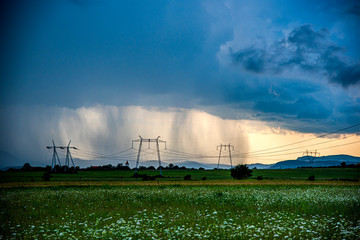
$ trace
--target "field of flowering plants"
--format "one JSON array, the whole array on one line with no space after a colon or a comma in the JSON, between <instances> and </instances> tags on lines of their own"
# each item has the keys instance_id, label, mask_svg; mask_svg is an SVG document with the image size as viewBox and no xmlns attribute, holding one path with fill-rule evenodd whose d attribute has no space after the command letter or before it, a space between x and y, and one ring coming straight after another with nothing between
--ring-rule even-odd
<instances>
[{"instance_id":1,"label":"field of flowering plants","mask_svg":"<svg viewBox=\"0 0 360 240\"><path fill-rule=\"evenodd\" d=\"M357 239L360 235L360 186L334 185L263 185L213 186L190 186L170 185L168 186L91 186L19 188L0 189L0 239Z\"/></svg>"}]
</instances>

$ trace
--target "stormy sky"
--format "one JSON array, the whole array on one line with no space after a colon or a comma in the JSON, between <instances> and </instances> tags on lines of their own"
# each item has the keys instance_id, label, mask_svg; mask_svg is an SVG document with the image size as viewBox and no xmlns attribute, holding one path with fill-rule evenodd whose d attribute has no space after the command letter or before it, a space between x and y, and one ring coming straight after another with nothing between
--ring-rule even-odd
<instances>
[{"instance_id":1,"label":"stormy sky","mask_svg":"<svg viewBox=\"0 0 360 240\"><path fill-rule=\"evenodd\" d=\"M95 151L107 151L98 145L126 144L140 134L162 136L184 150L198 151L214 148L220 141L233 141L239 150L260 149L264 146L249 146L252 141L248 136L257 128L259 133L272 128L299 134L321 134L360 123L360 5L358 1L280 1L159 1L63 0L54 1L34 0L1 1L0 12L1 49L0 62L1 89L0 100L1 126L0 149L23 158L29 156L46 161L47 156L39 150L54 139L64 144L71 139L78 145L86 145ZM187 141L198 141L198 147L183 145ZM348 134L359 133L359 128L347 130Z\"/></svg>"}]
</instances>

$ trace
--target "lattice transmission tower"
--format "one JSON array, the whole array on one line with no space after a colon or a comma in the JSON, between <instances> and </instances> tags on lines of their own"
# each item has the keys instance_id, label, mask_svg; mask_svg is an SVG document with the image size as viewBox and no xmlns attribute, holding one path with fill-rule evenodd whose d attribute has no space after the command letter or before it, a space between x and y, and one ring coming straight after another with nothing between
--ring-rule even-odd
<instances>
[{"instance_id":1,"label":"lattice transmission tower","mask_svg":"<svg viewBox=\"0 0 360 240\"><path fill-rule=\"evenodd\" d=\"M56 163L57 161L58 163L61 168L61 162L60 162L58 154L56 149L59 148L60 148L60 146L56 146L54 142L54 140L52 140L53 146L48 146L45 148L50 149L54 150L53 151L52 159L51 168L54 169L55 169Z\"/></svg>"},{"instance_id":2,"label":"lattice transmission tower","mask_svg":"<svg viewBox=\"0 0 360 240\"><path fill-rule=\"evenodd\" d=\"M70 147L71 139L66 147L62 146L59 148L64 149L66 149L66 154L65 165L64 165L67 171L69 169L70 161L71 159L72 165L75 169L75 165L71 155L70 149L74 149L77 150L77 148L75 147Z\"/></svg>"},{"instance_id":3,"label":"lattice transmission tower","mask_svg":"<svg viewBox=\"0 0 360 240\"><path fill-rule=\"evenodd\" d=\"M148 143L148 148L150 148L150 143L156 143L156 147L158 159L160 174L162 177L162 169L161 164L160 149L159 144L164 142L165 146L165 150L166 149L166 141L160 140L160 136L154 139L150 139L142 138L139 134L139 139L133 140L132 141L132 149L134 145L134 142L139 142L139 146L136 163L135 172L136 174L138 171L138 167L143 143Z\"/></svg>"},{"instance_id":4,"label":"lattice transmission tower","mask_svg":"<svg viewBox=\"0 0 360 240\"><path fill-rule=\"evenodd\" d=\"M71 160L72 165L75 169L75 165L71 155L70 149L74 149L77 150L77 148L75 147L70 147L71 140L70 140L68 145L66 146L56 146L54 142L54 140L52 140L53 146L46 146L47 149L52 149L53 151L52 160L51 169L56 171L56 162L58 162L58 164L61 168L61 164L57 151L57 149L66 149L66 153L65 166L64 164L65 169L63 170L67 171L69 169L70 161Z\"/></svg>"},{"instance_id":5,"label":"lattice transmission tower","mask_svg":"<svg viewBox=\"0 0 360 240\"><path fill-rule=\"evenodd\" d=\"M309 161L311 166L312 166L313 162L315 157L320 157L320 153L316 151L318 150L312 151L306 150L303 154L303 156L307 156L307 157Z\"/></svg>"},{"instance_id":6,"label":"lattice transmission tower","mask_svg":"<svg viewBox=\"0 0 360 240\"><path fill-rule=\"evenodd\" d=\"M229 143L230 144L225 145L220 143L221 144L217 146L217 150L219 150L220 148L219 154L217 168L219 168L220 162L222 151L223 147L224 149L225 152L227 148L228 149L230 162L231 167L232 169L232 160L231 149L234 150L234 146Z\"/></svg>"}]
</instances>

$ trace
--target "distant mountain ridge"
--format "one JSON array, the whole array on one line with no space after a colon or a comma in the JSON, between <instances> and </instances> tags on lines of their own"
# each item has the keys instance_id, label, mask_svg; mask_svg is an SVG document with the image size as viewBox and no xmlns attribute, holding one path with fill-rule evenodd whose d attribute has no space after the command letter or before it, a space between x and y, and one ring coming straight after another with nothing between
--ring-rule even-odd
<instances>
[{"instance_id":1,"label":"distant mountain ridge","mask_svg":"<svg viewBox=\"0 0 360 240\"><path fill-rule=\"evenodd\" d=\"M336 166L340 166L342 162L344 162L348 165L352 164L356 164L360 163L360 157L356 157L348 155L329 155L331 156L313 157L308 157L306 156L300 157L295 160L288 160L279 162L272 165L271 165L270 169L292 168L303 167L323 167Z\"/></svg>"},{"instance_id":2,"label":"distant mountain ridge","mask_svg":"<svg viewBox=\"0 0 360 240\"><path fill-rule=\"evenodd\" d=\"M321 167L340 166L343 161L348 165L353 164L360 164L360 157L351 156L341 154L343 155L333 155L318 157L308 157L306 156L300 157L295 160L287 160L278 162L274 164L264 164L260 163L248 164L249 168L266 169L285 169L303 167ZM213 164L201 163L193 161L184 161L186 162L174 163L179 166L184 166L188 168L197 168L201 167L207 169L212 169L217 167L217 164ZM219 168L225 169L230 168L230 165L220 164Z\"/></svg>"}]
</instances>

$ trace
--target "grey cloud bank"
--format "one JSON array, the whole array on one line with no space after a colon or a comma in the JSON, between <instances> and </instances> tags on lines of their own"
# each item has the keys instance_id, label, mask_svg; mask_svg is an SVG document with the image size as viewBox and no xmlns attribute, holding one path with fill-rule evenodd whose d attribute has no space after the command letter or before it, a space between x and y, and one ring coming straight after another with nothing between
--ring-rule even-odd
<instances>
[{"instance_id":1,"label":"grey cloud bank","mask_svg":"<svg viewBox=\"0 0 360 240\"><path fill-rule=\"evenodd\" d=\"M110 154L130 147L132 139L137 139L139 135L145 138L155 138L159 136L166 141L168 148L193 153L216 152L216 146L221 142L225 144L231 143L236 145L238 151L246 152L247 148L247 136L240 122L229 120L225 120L201 111L173 108L169 109L145 108L137 106L125 107L99 105L93 107L76 109L62 108L46 108L42 107L32 108L22 107L5 111L7 116L3 117L4 111L0 111L3 124L1 128L0 146L5 150L18 157L30 161L41 162L48 165L52 155L44 147L50 145L53 139L57 145L65 145L71 140L73 145L79 148L79 153L83 150L93 152ZM216 159L201 159L205 161L216 161ZM85 156L80 154L80 158Z\"/></svg>"},{"instance_id":2,"label":"grey cloud bank","mask_svg":"<svg viewBox=\"0 0 360 240\"><path fill-rule=\"evenodd\" d=\"M138 120L143 129L135 128L137 114L127 114L134 120L129 120L123 110L130 106L156 107L172 114L172 130L169 139L184 132L194 134L189 126L190 120L179 121L193 115L193 111L206 112L223 119L245 119L258 120L296 131L319 133L327 132L360 122L360 46L358 42L360 35L358 1L169 1L74 1L16 0L0 2L0 47L2 53L0 57L0 103L2 132L0 150L28 145L28 149L36 154L39 146L45 145L56 136L66 142L68 138L88 139L94 135L92 146L103 141L119 141L108 137L110 132L131 139L152 126ZM88 117L92 109L96 109L94 116L98 116L98 121L92 121L82 116L82 108ZM172 108L182 109L192 113L187 116L184 112L177 115L171 112ZM128 133L126 125L134 126L133 130ZM83 123L87 130L80 130ZM161 135L150 130L149 134Z\"/></svg>"},{"instance_id":3,"label":"grey cloud bank","mask_svg":"<svg viewBox=\"0 0 360 240\"><path fill-rule=\"evenodd\" d=\"M246 71L264 74L278 74L298 68L305 71L315 72L323 75L332 82L337 83L345 87L358 84L360 81L360 64L355 62L344 54L345 50L330 41L329 34L326 29L315 31L311 25L304 25L295 28L286 38L272 44L268 47L264 46L261 48L251 47L235 51L230 49L232 59L235 64L239 63Z\"/></svg>"}]
</instances>

